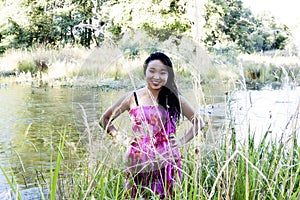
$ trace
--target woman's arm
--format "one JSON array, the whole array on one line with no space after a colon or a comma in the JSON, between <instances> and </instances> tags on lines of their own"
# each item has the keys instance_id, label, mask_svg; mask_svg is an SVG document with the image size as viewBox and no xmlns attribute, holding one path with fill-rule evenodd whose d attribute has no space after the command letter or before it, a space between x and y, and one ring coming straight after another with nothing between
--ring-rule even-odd
<instances>
[{"instance_id":1,"label":"woman's arm","mask_svg":"<svg viewBox=\"0 0 300 200\"><path fill-rule=\"evenodd\" d=\"M129 110L130 106L131 97L131 93L129 94L127 93L119 99L110 107L104 112L100 119L99 125L108 133L112 136L115 137L116 135L118 130L116 128L112 123L114 119L116 119L119 115L123 113L124 111Z\"/></svg>"},{"instance_id":2,"label":"woman's arm","mask_svg":"<svg viewBox=\"0 0 300 200\"><path fill-rule=\"evenodd\" d=\"M177 144L179 145L177 146L182 146L189 142L192 139L204 128L204 122L202 118L199 114L200 113L196 112L190 104L184 97L180 96L180 99L182 111L182 115L186 117L192 124L192 126L184 136L178 140Z\"/></svg>"}]
</instances>

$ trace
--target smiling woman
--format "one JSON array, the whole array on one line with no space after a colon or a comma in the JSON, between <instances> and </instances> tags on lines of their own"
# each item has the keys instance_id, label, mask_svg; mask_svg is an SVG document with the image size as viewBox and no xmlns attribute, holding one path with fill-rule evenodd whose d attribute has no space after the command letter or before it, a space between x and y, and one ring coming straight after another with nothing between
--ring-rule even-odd
<instances>
[{"instance_id":1,"label":"smiling woman","mask_svg":"<svg viewBox=\"0 0 300 200\"><path fill-rule=\"evenodd\" d=\"M181 155L178 147L185 144L195 137L204 126L203 120L197 114L187 100L178 92L177 87L174 81L174 74L172 62L168 56L160 52L154 52L145 61L143 66L146 83L146 86L137 90L130 92L122 97L114 104L104 112L100 120L100 126L115 139L120 135L117 128L111 123L124 112L128 111L131 119L134 138L129 145L126 156L127 162L126 178L127 186L130 191L130 196L133 198L139 197L148 198L154 193L158 195L161 199L170 198L173 192L173 185L180 184L182 176L181 167ZM185 116L193 125L184 136L177 141L175 137L177 124L181 115Z\"/></svg>"}]
</instances>

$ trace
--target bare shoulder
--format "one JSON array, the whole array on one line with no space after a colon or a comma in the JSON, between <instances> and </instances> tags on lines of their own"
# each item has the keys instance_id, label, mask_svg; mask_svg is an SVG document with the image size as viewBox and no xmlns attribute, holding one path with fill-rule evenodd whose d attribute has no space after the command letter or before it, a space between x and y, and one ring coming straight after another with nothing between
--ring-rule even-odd
<instances>
[{"instance_id":1,"label":"bare shoulder","mask_svg":"<svg viewBox=\"0 0 300 200\"><path fill-rule=\"evenodd\" d=\"M118 99L115 102L110 108L110 109L114 110L118 109L122 112L126 111L124 110L129 110L130 108L130 106L132 102L132 92L127 92Z\"/></svg>"},{"instance_id":2,"label":"bare shoulder","mask_svg":"<svg viewBox=\"0 0 300 200\"><path fill-rule=\"evenodd\" d=\"M135 91L139 97L140 95L141 97L145 95L147 91L146 87L143 87L138 89Z\"/></svg>"},{"instance_id":3,"label":"bare shoulder","mask_svg":"<svg viewBox=\"0 0 300 200\"><path fill-rule=\"evenodd\" d=\"M180 105L181 103L182 114L186 117L191 120L194 116L195 115L195 111L193 107L190 103L184 96L180 95L179 94Z\"/></svg>"},{"instance_id":4,"label":"bare shoulder","mask_svg":"<svg viewBox=\"0 0 300 200\"><path fill-rule=\"evenodd\" d=\"M191 106L190 102L182 95L179 95L179 100L181 104L182 108L184 106Z\"/></svg>"},{"instance_id":5,"label":"bare shoulder","mask_svg":"<svg viewBox=\"0 0 300 200\"><path fill-rule=\"evenodd\" d=\"M129 110L134 107L136 106L138 100L138 102L143 102L143 100L145 96L147 91L145 87L132 91L129 92L122 97L121 98L121 102L122 100L124 104L127 105L127 109Z\"/></svg>"},{"instance_id":6,"label":"bare shoulder","mask_svg":"<svg viewBox=\"0 0 300 200\"><path fill-rule=\"evenodd\" d=\"M145 87L141 88L140 88L136 90L133 92L131 93L134 94L135 92L136 96L131 95L133 96L132 98L132 102L131 100L132 104L131 103L132 107L135 107L138 103L139 105L143 105L145 104L145 100L147 96L147 90Z\"/></svg>"}]
</instances>

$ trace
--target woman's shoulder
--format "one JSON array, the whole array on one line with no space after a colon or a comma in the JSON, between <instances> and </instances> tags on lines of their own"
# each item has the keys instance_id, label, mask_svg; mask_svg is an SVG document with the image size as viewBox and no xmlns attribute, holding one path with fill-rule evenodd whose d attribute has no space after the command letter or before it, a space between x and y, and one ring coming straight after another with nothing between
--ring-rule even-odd
<instances>
[{"instance_id":1,"label":"woman's shoulder","mask_svg":"<svg viewBox=\"0 0 300 200\"><path fill-rule=\"evenodd\" d=\"M132 100L136 97L134 96L141 97L145 95L145 88L138 88L140 89L133 90L125 93L122 98L129 100Z\"/></svg>"},{"instance_id":2,"label":"woman's shoulder","mask_svg":"<svg viewBox=\"0 0 300 200\"><path fill-rule=\"evenodd\" d=\"M182 94L178 94L179 101L182 103L188 102L187 101L187 100Z\"/></svg>"},{"instance_id":3,"label":"woman's shoulder","mask_svg":"<svg viewBox=\"0 0 300 200\"><path fill-rule=\"evenodd\" d=\"M147 91L146 87L142 87L142 88L137 89L133 91L134 94L134 91L137 95L141 96L145 95L146 91Z\"/></svg>"},{"instance_id":4,"label":"woman's shoulder","mask_svg":"<svg viewBox=\"0 0 300 200\"><path fill-rule=\"evenodd\" d=\"M124 97L123 97L127 104L128 106L129 104L129 109L130 109L136 106L137 101L139 101L140 97L142 97L144 94L144 89L142 88L139 89L130 91L125 94Z\"/></svg>"},{"instance_id":5,"label":"woman's shoulder","mask_svg":"<svg viewBox=\"0 0 300 200\"><path fill-rule=\"evenodd\" d=\"M185 107L192 107L191 104L187 98L182 95L179 95L179 100L182 108L185 109Z\"/></svg>"}]
</instances>

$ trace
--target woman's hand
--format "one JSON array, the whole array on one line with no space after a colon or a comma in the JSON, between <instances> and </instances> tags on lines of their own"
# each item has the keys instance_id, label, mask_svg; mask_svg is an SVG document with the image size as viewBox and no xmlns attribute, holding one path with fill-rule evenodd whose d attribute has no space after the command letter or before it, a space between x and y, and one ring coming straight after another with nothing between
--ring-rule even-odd
<instances>
[{"instance_id":1,"label":"woman's hand","mask_svg":"<svg viewBox=\"0 0 300 200\"><path fill-rule=\"evenodd\" d=\"M115 133L113 137L112 135L113 143L115 144L124 145L122 146L127 146L131 143L130 142L131 139L127 137L125 137L125 134L118 132L119 133Z\"/></svg>"},{"instance_id":2,"label":"woman's hand","mask_svg":"<svg viewBox=\"0 0 300 200\"><path fill-rule=\"evenodd\" d=\"M177 141L174 133L170 133L169 138L170 146L171 148L175 148L179 147L179 145Z\"/></svg>"}]
</instances>

